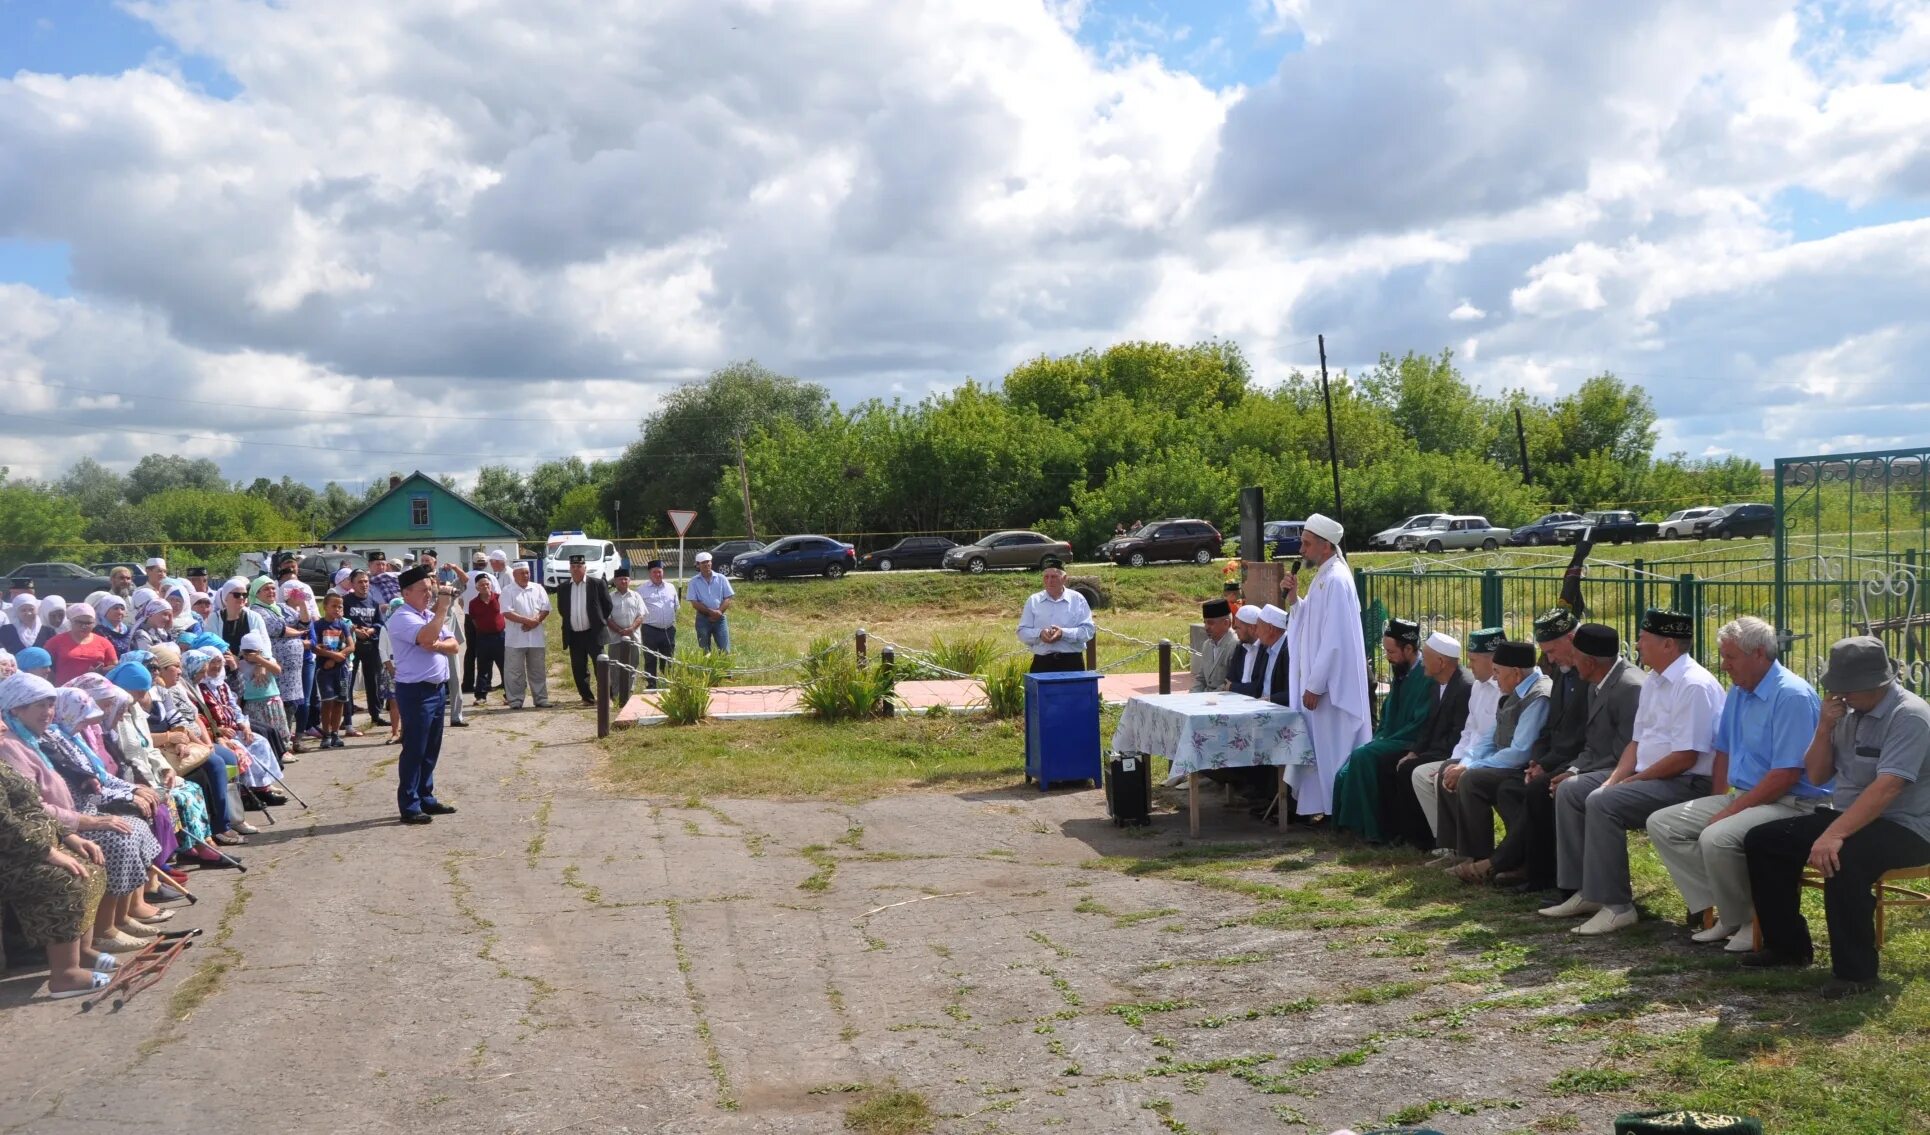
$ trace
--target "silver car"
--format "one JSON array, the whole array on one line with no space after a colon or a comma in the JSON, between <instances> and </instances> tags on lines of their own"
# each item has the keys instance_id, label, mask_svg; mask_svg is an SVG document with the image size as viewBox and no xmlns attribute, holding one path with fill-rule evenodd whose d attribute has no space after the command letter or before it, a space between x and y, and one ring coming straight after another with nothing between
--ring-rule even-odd
<instances>
[{"instance_id":1,"label":"silver car","mask_svg":"<svg viewBox=\"0 0 1930 1135\"><path fill-rule=\"evenodd\" d=\"M1695 530L1695 521L1711 516L1717 509L1711 505L1675 511L1668 515L1661 523L1658 530L1658 539L1687 539L1693 537Z\"/></svg>"},{"instance_id":2,"label":"silver car","mask_svg":"<svg viewBox=\"0 0 1930 1135\"><path fill-rule=\"evenodd\" d=\"M1403 550L1440 552L1452 549L1466 550L1478 548L1493 551L1509 539L1512 530L1491 525L1485 516L1443 516L1428 528L1409 532L1398 538L1397 547Z\"/></svg>"},{"instance_id":3,"label":"silver car","mask_svg":"<svg viewBox=\"0 0 1930 1135\"><path fill-rule=\"evenodd\" d=\"M1397 548L1399 537L1405 534L1431 528L1436 521L1444 518L1447 514L1428 513L1411 516L1391 528L1376 533L1368 539L1368 548L1372 551Z\"/></svg>"}]
</instances>

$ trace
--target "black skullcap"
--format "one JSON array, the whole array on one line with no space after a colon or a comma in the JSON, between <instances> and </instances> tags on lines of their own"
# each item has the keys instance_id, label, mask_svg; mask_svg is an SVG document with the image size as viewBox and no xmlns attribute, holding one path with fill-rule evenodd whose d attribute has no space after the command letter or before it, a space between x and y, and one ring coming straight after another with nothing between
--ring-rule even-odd
<instances>
[{"instance_id":1,"label":"black skullcap","mask_svg":"<svg viewBox=\"0 0 1930 1135\"><path fill-rule=\"evenodd\" d=\"M1579 626L1574 633L1573 644L1580 653L1594 658L1609 659L1615 657L1619 650L1619 637L1615 628L1599 623L1586 623Z\"/></svg>"},{"instance_id":2,"label":"black skullcap","mask_svg":"<svg viewBox=\"0 0 1930 1135\"><path fill-rule=\"evenodd\" d=\"M1683 640L1693 640L1693 622L1689 615L1677 611L1660 608L1651 608L1644 614L1640 629L1644 632L1668 638Z\"/></svg>"},{"instance_id":3,"label":"black skullcap","mask_svg":"<svg viewBox=\"0 0 1930 1135\"><path fill-rule=\"evenodd\" d=\"M1420 640L1420 629L1417 622L1398 618L1390 618L1385 629L1385 635L1404 645L1418 645Z\"/></svg>"},{"instance_id":4,"label":"black skullcap","mask_svg":"<svg viewBox=\"0 0 1930 1135\"><path fill-rule=\"evenodd\" d=\"M1224 584L1223 591L1230 594L1237 594L1241 588L1241 584L1236 581L1229 581Z\"/></svg>"},{"instance_id":5,"label":"black skullcap","mask_svg":"<svg viewBox=\"0 0 1930 1135\"><path fill-rule=\"evenodd\" d=\"M1229 617L1231 613L1230 603L1223 599L1205 601L1201 606L1202 617L1206 619L1223 618Z\"/></svg>"},{"instance_id":6,"label":"black skullcap","mask_svg":"<svg viewBox=\"0 0 1930 1135\"><path fill-rule=\"evenodd\" d=\"M613 578L622 578L626 579L631 578L631 572L628 566L619 566L614 573Z\"/></svg>"},{"instance_id":7,"label":"black skullcap","mask_svg":"<svg viewBox=\"0 0 1930 1135\"><path fill-rule=\"evenodd\" d=\"M1058 557L1046 557L1042 563L1042 570L1056 568L1064 571L1063 563Z\"/></svg>"},{"instance_id":8,"label":"black skullcap","mask_svg":"<svg viewBox=\"0 0 1930 1135\"><path fill-rule=\"evenodd\" d=\"M407 569L400 573L399 580L400 587L405 589L419 582L430 578L434 574L426 566L418 564Z\"/></svg>"},{"instance_id":9,"label":"black skullcap","mask_svg":"<svg viewBox=\"0 0 1930 1135\"><path fill-rule=\"evenodd\" d=\"M568 563L572 565L582 564L586 563L586 555L580 554L573 554L568 557Z\"/></svg>"},{"instance_id":10,"label":"black skullcap","mask_svg":"<svg viewBox=\"0 0 1930 1135\"><path fill-rule=\"evenodd\" d=\"M207 578L209 574L208 567L197 565L187 569L186 574L186 578Z\"/></svg>"},{"instance_id":11,"label":"black skullcap","mask_svg":"<svg viewBox=\"0 0 1930 1135\"><path fill-rule=\"evenodd\" d=\"M1492 659L1496 665L1527 669L1535 666L1536 650L1531 644L1518 642L1502 642L1496 645Z\"/></svg>"},{"instance_id":12,"label":"black skullcap","mask_svg":"<svg viewBox=\"0 0 1930 1135\"><path fill-rule=\"evenodd\" d=\"M646 570L659 570L663 568L663 562L659 559L652 559L646 565Z\"/></svg>"},{"instance_id":13,"label":"black skullcap","mask_svg":"<svg viewBox=\"0 0 1930 1135\"><path fill-rule=\"evenodd\" d=\"M1566 607L1554 607L1533 621L1533 633L1536 643L1544 643L1565 636L1576 629L1578 621L1573 611Z\"/></svg>"}]
</instances>

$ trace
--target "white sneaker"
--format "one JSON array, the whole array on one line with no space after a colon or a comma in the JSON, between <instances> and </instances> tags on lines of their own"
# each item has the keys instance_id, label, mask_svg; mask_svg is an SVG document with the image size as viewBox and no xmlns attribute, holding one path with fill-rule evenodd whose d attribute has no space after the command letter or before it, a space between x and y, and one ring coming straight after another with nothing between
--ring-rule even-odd
<instances>
[{"instance_id":1,"label":"white sneaker","mask_svg":"<svg viewBox=\"0 0 1930 1135\"><path fill-rule=\"evenodd\" d=\"M1542 908L1536 912L1540 915L1553 918L1568 918L1594 914L1601 910L1600 904L1584 900L1579 891L1562 902L1553 906Z\"/></svg>"},{"instance_id":2,"label":"white sneaker","mask_svg":"<svg viewBox=\"0 0 1930 1135\"><path fill-rule=\"evenodd\" d=\"M1586 922L1572 929L1573 933L1592 936L1609 934L1635 925L1639 919L1638 912L1632 908L1627 911L1618 913L1605 909L1600 909Z\"/></svg>"},{"instance_id":3,"label":"white sneaker","mask_svg":"<svg viewBox=\"0 0 1930 1135\"><path fill-rule=\"evenodd\" d=\"M1718 923L1716 926L1698 931L1691 936L1693 942L1709 944L1729 939L1737 933L1737 928L1731 925Z\"/></svg>"},{"instance_id":4,"label":"white sneaker","mask_svg":"<svg viewBox=\"0 0 1930 1135\"><path fill-rule=\"evenodd\" d=\"M1429 862L1451 858L1456 855L1455 851L1450 847L1438 847L1431 853Z\"/></svg>"},{"instance_id":5,"label":"white sneaker","mask_svg":"<svg viewBox=\"0 0 1930 1135\"><path fill-rule=\"evenodd\" d=\"M1725 948L1726 952L1739 953L1747 953L1754 952L1756 948L1755 934L1753 924L1745 924L1729 940Z\"/></svg>"}]
</instances>

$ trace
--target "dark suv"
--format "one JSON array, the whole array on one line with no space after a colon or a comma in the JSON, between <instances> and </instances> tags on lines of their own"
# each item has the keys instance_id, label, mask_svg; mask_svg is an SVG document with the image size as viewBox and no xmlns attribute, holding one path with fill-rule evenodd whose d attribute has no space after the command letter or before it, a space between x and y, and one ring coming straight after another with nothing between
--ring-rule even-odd
<instances>
[{"instance_id":1,"label":"dark suv","mask_svg":"<svg viewBox=\"0 0 1930 1135\"><path fill-rule=\"evenodd\" d=\"M906 537L890 547L868 553L859 560L859 567L869 570L886 571L925 568L941 568L946 552L957 546L956 542L944 537Z\"/></svg>"},{"instance_id":2,"label":"dark suv","mask_svg":"<svg viewBox=\"0 0 1930 1135\"><path fill-rule=\"evenodd\" d=\"M310 587L318 598L324 596L333 583L335 572L344 567L367 570L367 560L359 554L335 552L312 552L298 556L297 579ZM288 558L284 555L277 560Z\"/></svg>"},{"instance_id":3,"label":"dark suv","mask_svg":"<svg viewBox=\"0 0 1930 1135\"><path fill-rule=\"evenodd\" d=\"M1211 523L1195 519L1168 519L1148 523L1134 533L1113 539L1098 550L1100 556L1120 565L1142 566L1153 561L1191 561L1201 564L1209 563L1222 553L1222 535Z\"/></svg>"},{"instance_id":4,"label":"dark suv","mask_svg":"<svg viewBox=\"0 0 1930 1135\"><path fill-rule=\"evenodd\" d=\"M1774 506L1758 503L1728 504L1695 524L1695 537L1699 539L1749 537L1769 537L1774 535L1776 520Z\"/></svg>"}]
</instances>

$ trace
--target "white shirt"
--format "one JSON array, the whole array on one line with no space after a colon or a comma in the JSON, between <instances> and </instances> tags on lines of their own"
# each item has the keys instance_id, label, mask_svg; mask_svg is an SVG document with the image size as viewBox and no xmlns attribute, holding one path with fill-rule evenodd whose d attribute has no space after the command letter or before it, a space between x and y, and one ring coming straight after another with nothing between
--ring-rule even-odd
<instances>
[{"instance_id":1,"label":"white shirt","mask_svg":"<svg viewBox=\"0 0 1930 1135\"><path fill-rule=\"evenodd\" d=\"M620 627L627 627L645 614L644 602L641 596L635 589L627 591L612 591L610 595L611 603L611 613L608 621ZM631 631L625 636L631 641L638 641L637 632Z\"/></svg>"},{"instance_id":2,"label":"white shirt","mask_svg":"<svg viewBox=\"0 0 1930 1135\"><path fill-rule=\"evenodd\" d=\"M1652 673L1643 685L1633 728L1633 739L1636 745L1636 772L1642 772L1673 752L1693 750L1699 755L1693 767L1681 775L1711 775L1713 767L1715 727L1720 717L1725 694L1715 676L1685 653L1661 673Z\"/></svg>"},{"instance_id":3,"label":"white shirt","mask_svg":"<svg viewBox=\"0 0 1930 1135\"><path fill-rule=\"evenodd\" d=\"M1501 694L1496 680L1492 677L1485 681L1474 680L1470 670L1471 687L1468 717L1464 729L1450 757L1450 761L1463 761L1469 756L1475 745L1492 735Z\"/></svg>"},{"instance_id":4,"label":"white shirt","mask_svg":"<svg viewBox=\"0 0 1930 1135\"><path fill-rule=\"evenodd\" d=\"M1271 687L1276 671L1277 656L1287 643L1286 636L1283 632L1273 645L1267 649L1262 685L1258 697L1271 700L1274 692Z\"/></svg>"},{"instance_id":5,"label":"white shirt","mask_svg":"<svg viewBox=\"0 0 1930 1135\"><path fill-rule=\"evenodd\" d=\"M552 609L550 600L542 585L533 582L526 586L519 586L512 580L504 590L501 599L501 610L506 614L514 614L529 618ZM546 637L542 626L524 627L513 621L506 621L505 636L505 648L546 647Z\"/></svg>"},{"instance_id":6,"label":"white shirt","mask_svg":"<svg viewBox=\"0 0 1930 1135\"><path fill-rule=\"evenodd\" d=\"M580 632L591 629L587 609L586 600L588 577L585 580L572 586L572 594L570 616L571 629Z\"/></svg>"},{"instance_id":7,"label":"white shirt","mask_svg":"<svg viewBox=\"0 0 1930 1135\"><path fill-rule=\"evenodd\" d=\"M676 625L679 597L674 584L666 580L660 584L645 583L635 589L643 604L645 625L666 630Z\"/></svg>"},{"instance_id":8,"label":"white shirt","mask_svg":"<svg viewBox=\"0 0 1930 1135\"><path fill-rule=\"evenodd\" d=\"M1036 655L1055 653L1078 653L1096 633L1089 606L1081 593L1068 588L1055 600L1042 590L1033 594L1025 603L1017 631L1018 639ZM1040 634L1051 626L1059 626L1064 633L1061 639L1049 643L1041 641Z\"/></svg>"},{"instance_id":9,"label":"white shirt","mask_svg":"<svg viewBox=\"0 0 1930 1135\"><path fill-rule=\"evenodd\" d=\"M1241 680L1242 684L1249 683L1252 678L1256 660L1261 651L1249 649L1244 652L1243 669ZM1257 645L1257 638L1253 643L1240 645L1246 646Z\"/></svg>"}]
</instances>

